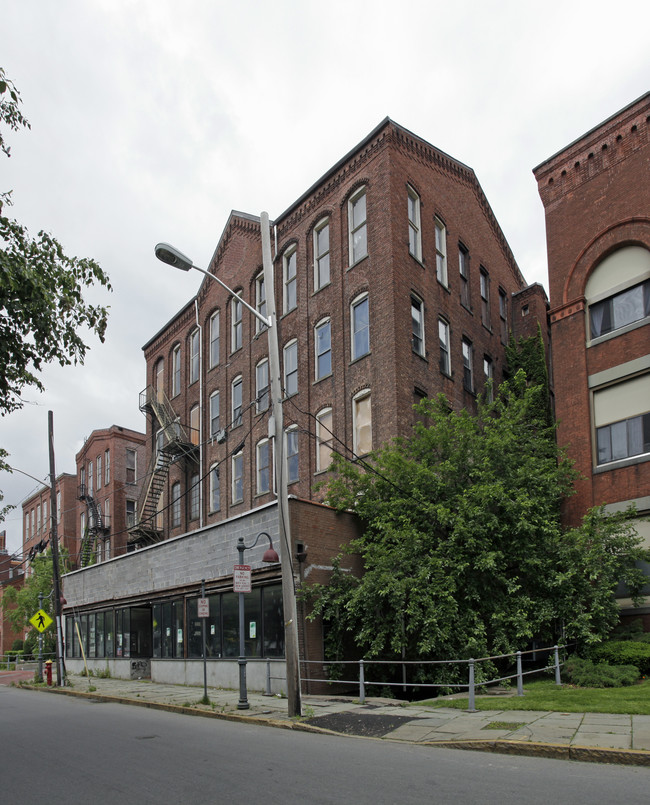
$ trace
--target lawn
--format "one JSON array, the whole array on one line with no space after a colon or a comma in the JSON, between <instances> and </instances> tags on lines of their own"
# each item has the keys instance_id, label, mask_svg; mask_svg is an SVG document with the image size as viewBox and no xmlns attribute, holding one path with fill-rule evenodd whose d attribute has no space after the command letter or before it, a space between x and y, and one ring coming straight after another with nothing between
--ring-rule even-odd
<instances>
[{"instance_id":1,"label":"lawn","mask_svg":"<svg viewBox=\"0 0 650 805\"><path fill-rule=\"evenodd\" d=\"M524 696L487 695L475 697L475 705L477 710L532 710L570 712L593 712L650 715L650 678L636 685L616 688L580 688L569 686L557 687L553 681L549 680L531 682L524 686ZM426 704L436 708L443 707L451 707L459 709L467 709L468 697L452 699L439 699L414 703L419 705Z\"/></svg>"}]
</instances>

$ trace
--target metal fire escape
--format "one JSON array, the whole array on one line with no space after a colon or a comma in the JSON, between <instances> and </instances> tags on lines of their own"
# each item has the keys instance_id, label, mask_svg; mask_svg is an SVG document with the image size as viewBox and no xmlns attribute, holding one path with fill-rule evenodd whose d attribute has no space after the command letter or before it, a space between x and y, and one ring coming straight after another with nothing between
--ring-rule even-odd
<instances>
[{"instance_id":1,"label":"metal fire escape","mask_svg":"<svg viewBox=\"0 0 650 805\"><path fill-rule=\"evenodd\" d=\"M180 460L198 461L199 445L193 444L167 397L163 392L154 390L153 386L148 386L140 395L139 408L144 413L151 413L153 417L154 432L156 420L159 424L160 431L137 503L134 523L129 528L128 544L142 546L159 541L162 537L162 519L159 515L158 504L167 480L170 465Z\"/></svg>"},{"instance_id":2,"label":"metal fire escape","mask_svg":"<svg viewBox=\"0 0 650 805\"><path fill-rule=\"evenodd\" d=\"M109 529L102 514L101 508L84 483L78 487L78 499L86 503L87 511L87 525L84 534L81 535L81 543L78 560L81 567L88 565L95 553L98 536L103 536L109 533Z\"/></svg>"}]
</instances>

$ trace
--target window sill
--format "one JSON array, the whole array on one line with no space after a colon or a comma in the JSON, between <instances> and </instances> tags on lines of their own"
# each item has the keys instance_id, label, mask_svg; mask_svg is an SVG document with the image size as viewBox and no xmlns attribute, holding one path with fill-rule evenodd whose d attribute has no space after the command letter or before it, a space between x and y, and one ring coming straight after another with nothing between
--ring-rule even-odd
<instances>
[{"instance_id":1,"label":"window sill","mask_svg":"<svg viewBox=\"0 0 650 805\"><path fill-rule=\"evenodd\" d=\"M369 255L367 252L365 255L361 257L353 263L352 263L348 266L347 271L348 271L356 267L360 264L365 260L369 259Z\"/></svg>"},{"instance_id":2,"label":"window sill","mask_svg":"<svg viewBox=\"0 0 650 805\"><path fill-rule=\"evenodd\" d=\"M331 286L332 283L330 279L329 281L325 283L317 288L316 287L312 293L312 297L323 290Z\"/></svg>"},{"instance_id":3,"label":"window sill","mask_svg":"<svg viewBox=\"0 0 650 805\"><path fill-rule=\"evenodd\" d=\"M614 470L643 463L650 461L650 453L645 453L639 455L609 462L599 465L594 466L592 469L592 474L595 475Z\"/></svg>"},{"instance_id":4,"label":"window sill","mask_svg":"<svg viewBox=\"0 0 650 805\"><path fill-rule=\"evenodd\" d=\"M436 280L439 286L445 291L449 294L451 294L451 290L448 284L447 284L442 281L437 277L436 276Z\"/></svg>"},{"instance_id":5,"label":"window sill","mask_svg":"<svg viewBox=\"0 0 650 805\"><path fill-rule=\"evenodd\" d=\"M423 354L412 348L412 354L427 363L429 362L427 356L426 358L426 354L427 353Z\"/></svg>"},{"instance_id":6,"label":"window sill","mask_svg":"<svg viewBox=\"0 0 650 805\"><path fill-rule=\"evenodd\" d=\"M368 351L362 355L355 357L351 359L349 364L350 366L357 363L365 358L369 357L371 355L371 351Z\"/></svg>"},{"instance_id":7,"label":"window sill","mask_svg":"<svg viewBox=\"0 0 650 805\"><path fill-rule=\"evenodd\" d=\"M587 348L593 347L624 334L631 332L650 323L650 317L645 317L636 322L631 323L608 333L587 341Z\"/></svg>"},{"instance_id":8,"label":"window sill","mask_svg":"<svg viewBox=\"0 0 650 805\"><path fill-rule=\"evenodd\" d=\"M314 386L324 381L333 377L333 373L331 372L327 374L315 379L312 384L312 386Z\"/></svg>"},{"instance_id":9,"label":"window sill","mask_svg":"<svg viewBox=\"0 0 650 805\"><path fill-rule=\"evenodd\" d=\"M409 255L422 269L426 269L426 267L422 258L420 258L415 255L409 250Z\"/></svg>"}]
</instances>

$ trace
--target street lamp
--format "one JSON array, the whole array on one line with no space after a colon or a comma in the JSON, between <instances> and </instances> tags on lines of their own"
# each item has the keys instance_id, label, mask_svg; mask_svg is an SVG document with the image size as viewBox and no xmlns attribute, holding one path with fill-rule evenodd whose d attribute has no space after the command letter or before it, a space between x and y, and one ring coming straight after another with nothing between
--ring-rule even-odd
<instances>
[{"instance_id":1,"label":"street lamp","mask_svg":"<svg viewBox=\"0 0 650 805\"><path fill-rule=\"evenodd\" d=\"M247 661L245 654L245 631L244 592L240 590L239 595L239 675L240 693L238 705L238 709L249 709L249 703L247 697L246 670ZM260 532L253 543L250 545L245 545L243 536L238 538L237 548L239 555L239 567L244 566L244 551L255 547L262 536L268 538L270 547L266 550L261 561L267 563L276 563L280 561L277 553L274 549L270 535L266 532Z\"/></svg>"},{"instance_id":2,"label":"street lamp","mask_svg":"<svg viewBox=\"0 0 650 805\"><path fill-rule=\"evenodd\" d=\"M288 710L288 716L301 716L298 646L297 613L291 551L291 540L288 501L288 483L284 449L283 414L278 335L270 238L269 214L263 211L260 216L264 281L266 289L268 318L266 318L231 289L217 276L195 265L188 257L167 243L159 243L155 248L156 257L163 262L184 271L197 270L219 284L230 294L235 297L260 321L267 327L269 358L269 379L275 439L274 450L275 475L278 488L278 518L282 580L283 607L285 623L285 646Z\"/></svg>"}]
</instances>

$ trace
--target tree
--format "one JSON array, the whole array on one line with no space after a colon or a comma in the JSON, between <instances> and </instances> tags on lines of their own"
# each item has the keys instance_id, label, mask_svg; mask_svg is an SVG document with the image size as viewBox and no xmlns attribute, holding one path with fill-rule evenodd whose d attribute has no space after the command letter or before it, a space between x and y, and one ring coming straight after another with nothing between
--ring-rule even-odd
<instances>
[{"instance_id":1,"label":"tree","mask_svg":"<svg viewBox=\"0 0 650 805\"><path fill-rule=\"evenodd\" d=\"M88 347L79 333L87 328L104 342L108 314L106 306L88 304L83 297L84 290L96 284L112 290L108 277L96 262L90 259L67 256L56 239L42 230L34 239L21 224L3 214L3 208L11 205L11 193L0 193L0 367L0 415L22 407L21 393L27 387L34 387L42 391L44 387L37 374L46 363L57 362L62 366L83 363ZM20 94L0 67L0 123L14 131L30 125L20 111ZM0 127L0 149L8 158L11 152Z\"/></svg>"},{"instance_id":2,"label":"tree","mask_svg":"<svg viewBox=\"0 0 650 805\"><path fill-rule=\"evenodd\" d=\"M611 592L622 576L636 596L644 581L633 562L645 555L622 517L608 518L600 511L590 511L581 528L566 532L560 524L560 501L570 492L575 473L565 455L558 449L535 386L529 386L521 370L509 382L503 383L493 401L478 400L478 415L452 411L444 396L420 402L417 413L427 420L415 426L412 438L399 440L376 453L364 466L335 457L335 476L328 488L328 502L340 509L357 512L365 532L350 548L361 555L365 571L360 579L339 571L338 559L330 583L306 590L313 605L312 617L322 616L330 659L351 639L366 657L447 659L492 656L521 650L532 637L555 641L563 628L566 637L587 641L598 640L615 622L616 606ZM448 665L443 677L450 682L455 672Z\"/></svg>"}]
</instances>

